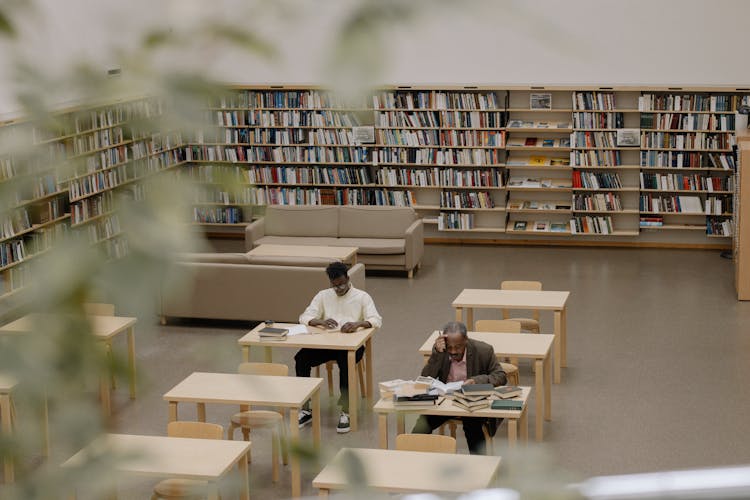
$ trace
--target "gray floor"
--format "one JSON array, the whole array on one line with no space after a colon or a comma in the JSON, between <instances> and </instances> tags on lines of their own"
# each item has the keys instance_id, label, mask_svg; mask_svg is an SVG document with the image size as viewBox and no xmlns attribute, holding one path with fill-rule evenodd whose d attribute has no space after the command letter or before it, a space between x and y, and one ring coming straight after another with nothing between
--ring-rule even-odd
<instances>
[{"instance_id":1,"label":"gray floor","mask_svg":"<svg viewBox=\"0 0 750 500\"><path fill-rule=\"evenodd\" d=\"M421 270L413 280L391 275L367 276L367 287L385 320L374 340L375 380L415 377L422 364L416 350L428 333L454 317L450 303L462 288L495 288L503 278L541 280L547 290L571 290L568 318L568 368L563 370L563 382L552 389L552 422L546 423L544 444L513 452L503 448L504 426L496 439L498 452L506 458L501 482L529 491L540 491L594 475L750 463L750 400L746 384L750 377L750 305L735 301L732 263L712 251L455 246L428 246ZM117 432L164 434L168 409L160 396L192 371L233 371L241 356L235 342L248 325L205 322L181 322L162 327L143 318L139 323L136 343L142 388L138 400L130 401L122 388L114 394ZM289 474L285 467L279 485L270 482L270 441L260 432L254 438L251 482L255 498L284 498L290 495ZM346 435L335 434L336 412L332 405L323 414L324 459L342 446L378 447L376 419L366 409L360 431ZM208 406L208 420L226 425L231 409ZM316 495L310 483L320 464L309 463L303 475L303 494ZM148 483L123 492L122 498L140 498L148 496ZM292 365L292 350L279 349L277 358ZM522 365L522 384L534 382L528 365ZM195 408L183 407L182 419L195 418ZM551 333L551 316L543 316L542 329ZM465 440L459 435L459 452L466 452ZM478 318L494 317L489 312L479 312ZM533 437L533 406L530 420ZM309 427L302 437L310 437Z\"/></svg>"}]
</instances>

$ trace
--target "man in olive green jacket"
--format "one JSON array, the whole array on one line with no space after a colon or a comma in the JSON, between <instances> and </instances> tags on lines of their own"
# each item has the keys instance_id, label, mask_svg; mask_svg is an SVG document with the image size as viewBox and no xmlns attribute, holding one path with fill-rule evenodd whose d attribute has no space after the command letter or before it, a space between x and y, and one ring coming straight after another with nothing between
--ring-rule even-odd
<instances>
[{"instance_id":1,"label":"man in olive green jacket","mask_svg":"<svg viewBox=\"0 0 750 500\"><path fill-rule=\"evenodd\" d=\"M468 338L466 327L463 323L452 322L445 325L442 335L438 336L433 347L431 356L422 371L422 376L429 376L447 382L464 381L464 384L490 384L497 386L506 385L506 375L497 361L493 348L489 344ZM469 449L471 454L485 454L485 443L482 428L488 418L462 418L463 427ZM423 415L419 417L412 432L429 434L452 417ZM492 436L497 424L496 419L491 419L490 427Z\"/></svg>"}]
</instances>

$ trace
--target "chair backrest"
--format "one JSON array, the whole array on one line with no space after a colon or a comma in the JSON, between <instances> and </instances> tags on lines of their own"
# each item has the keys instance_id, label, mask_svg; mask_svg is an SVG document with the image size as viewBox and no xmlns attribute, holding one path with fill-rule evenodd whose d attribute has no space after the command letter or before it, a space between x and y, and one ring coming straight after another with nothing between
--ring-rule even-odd
<instances>
[{"instance_id":1,"label":"chair backrest","mask_svg":"<svg viewBox=\"0 0 750 500\"><path fill-rule=\"evenodd\" d=\"M516 386L520 385L520 380L518 367L512 363L498 362L502 370L506 373L507 383L509 385Z\"/></svg>"},{"instance_id":2,"label":"chair backrest","mask_svg":"<svg viewBox=\"0 0 750 500\"><path fill-rule=\"evenodd\" d=\"M438 452L447 453L456 453L456 439L450 436L446 436L437 434L400 434L396 436L396 449L406 451Z\"/></svg>"},{"instance_id":3,"label":"chair backrest","mask_svg":"<svg viewBox=\"0 0 750 500\"><path fill-rule=\"evenodd\" d=\"M84 303L83 307L85 314L90 315L111 316L115 316L115 305L107 303Z\"/></svg>"},{"instance_id":4,"label":"chair backrest","mask_svg":"<svg viewBox=\"0 0 750 500\"><path fill-rule=\"evenodd\" d=\"M507 280L500 283L500 290L540 291L543 289L541 281L517 281ZM539 321L539 310L533 310L533 320ZM509 311L504 309L502 312L504 320L510 317Z\"/></svg>"},{"instance_id":5,"label":"chair backrest","mask_svg":"<svg viewBox=\"0 0 750 500\"><path fill-rule=\"evenodd\" d=\"M511 320L476 320L474 330L480 332L489 332L512 333L521 333L521 324L519 321Z\"/></svg>"},{"instance_id":6,"label":"chair backrest","mask_svg":"<svg viewBox=\"0 0 750 500\"><path fill-rule=\"evenodd\" d=\"M247 362L239 364L238 368L238 373L242 374L259 375L282 376L287 376L289 372L289 369L287 365L278 363L268 363Z\"/></svg>"},{"instance_id":7,"label":"chair backrest","mask_svg":"<svg viewBox=\"0 0 750 500\"><path fill-rule=\"evenodd\" d=\"M167 432L167 436L172 437L196 438L203 439L223 439L223 427L217 424L193 421L177 421L168 423Z\"/></svg>"}]
</instances>

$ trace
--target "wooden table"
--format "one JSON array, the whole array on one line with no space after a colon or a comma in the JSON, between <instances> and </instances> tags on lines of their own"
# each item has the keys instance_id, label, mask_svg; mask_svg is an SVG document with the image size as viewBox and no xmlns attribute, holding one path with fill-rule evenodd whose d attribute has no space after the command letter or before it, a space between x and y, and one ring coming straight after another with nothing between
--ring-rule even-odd
<instances>
[{"instance_id":1,"label":"wooden table","mask_svg":"<svg viewBox=\"0 0 750 500\"><path fill-rule=\"evenodd\" d=\"M456 310L456 321L462 321L464 309L466 313L464 322L469 330L474 326L473 313L473 308L512 309L526 309L549 310L554 311L554 333L555 337L554 350L554 383L561 383L561 367L567 366L566 339L566 303L570 295L570 291L524 291L489 289L464 289L454 300L452 305Z\"/></svg>"},{"instance_id":2,"label":"wooden table","mask_svg":"<svg viewBox=\"0 0 750 500\"><path fill-rule=\"evenodd\" d=\"M0 431L7 440L13 434L13 413L11 407L11 394L14 388L17 384L16 380L7 376L0 375L0 418L2 421ZM5 483L14 483L14 464L12 458L7 457L4 461L4 479Z\"/></svg>"},{"instance_id":3,"label":"wooden table","mask_svg":"<svg viewBox=\"0 0 750 500\"><path fill-rule=\"evenodd\" d=\"M543 440L543 422L542 413L547 421L551 421L551 389L550 360L551 348L554 341L554 335L483 332L473 332L468 332L469 338L484 342L492 346L497 358L513 357L533 359L535 363L535 400L536 424L535 433L537 442ZM441 332L435 330L418 350L424 357L426 363L430 356L435 340Z\"/></svg>"},{"instance_id":4,"label":"wooden table","mask_svg":"<svg viewBox=\"0 0 750 500\"><path fill-rule=\"evenodd\" d=\"M249 251L249 255L255 256L278 257L316 257L337 259L349 264L353 265L357 263L357 255L358 247L334 246L306 245L262 244Z\"/></svg>"},{"instance_id":5,"label":"wooden table","mask_svg":"<svg viewBox=\"0 0 750 500\"><path fill-rule=\"evenodd\" d=\"M91 454L92 458L104 452L108 452L131 456L127 459L115 462L116 469L123 472L139 475L199 480L204 480L216 484L236 463L243 488L239 497L245 500L249 500L249 491L247 454L250 449L250 441L238 441L116 434L106 434L79 452L62 464L63 467L73 467L83 464ZM218 499L218 485L214 484L209 498Z\"/></svg>"},{"instance_id":6,"label":"wooden table","mask_svg":"<svg viewBox=\"0 0 750 500\"><path fill-rule=\"evenodd\" d=\"M360 462L366 474L366 486L375 490L398 493L421 492L447 493L456 494L489 487L494 483L501 461L501 457L427 452L421 452L379 449L362 449L342 448L327 466L313 479L313 486L319 489L319 497L328 497L330 490L340 490L352 486L345 473L348 464L355 459Z\"/></svg>"},{"instance_id":7,"label":"wooden table","mask_svg":"<svg viewBox=\"0 0 750 500\"><path fill-rule=\"evenodd\" d=\"M288 420L290 441L299 440L299 428L297 420L297 413L307 400L312 400L312 417L313 437L315 448L320 448L320 395L321 378L313 378L194 372L162 396L169 404L169 422L178 420L178 403L183 402L197 403L198 420L206 422L205 403L247 406L254 405L277 407L289 410ZM292 496L297 497L301 496L301 472L299 459L295 453L290 457L292 478Z\"/></svg>"},{"instance_id":8,"label":"wooden table","mask_svg":"<svg viewBox=\"0 0 750 500\"><path fill-rule=\"evenodd\" d=\"M131 317L109 316L87 315L92 332L96 338L110 348L114 338L124 332L127 336L130 398L135 400L136 394L136 376L135 355L134 328L137 318ZM0 334L18 334L29 333L34 329L37 322L49 320L40 314L30 314L0 327ZM111 403L108 377L102 377L100 381L100 394L103 414L107 416L111 415Z\"/></svg>"},{"instance_id":9,"label":"wooden table","mask_svg":"<svg viewBox=\"0 0 750 500\"><path fill-rule=\"evenodd\" d=\"M329 332L319 328L307 326L308 330L315 333L291 336L283 341L272 341L261 339L258 332L266 325L262 323L238 340L244 361L249 361L251 347L263 347L265 351L265 362L272 362L272 347L346 350L347 352L350 424L353 431L358 429L358 390L356 364L356 350L365 345L364 368L366 375L366 396L368 401L372 401L373 389L373 351L371 339L376 330L375 328L361 329L351 333ZM274 323L273 327L284 328L298 325L283 323Z\"/></svg>"},{"instance_id":10,"label":"wooden table","mask_svg":"<svg viewBox=\"0 0 750 500\"><path fill-rule=\"evenodd\" d=\"M454 405L450 397L446 397L439 405L420 407L395 407L391 398L382 398L373 406L373 411L378 414L379 438L379 446L383 449L388 449L388 414L396 413L397 424L397 434L405 433L405 414L420 415L431 415L453 417L472 417L503 418L507 419L508 435L509 446L515 446L520 425L521 439L525 442L528 437L527 402L530 391L530 387L523 387L523 393L521 397L523 404L523 410L498 410L486 409L470 412Z\"/></svg>"}]
</instances>

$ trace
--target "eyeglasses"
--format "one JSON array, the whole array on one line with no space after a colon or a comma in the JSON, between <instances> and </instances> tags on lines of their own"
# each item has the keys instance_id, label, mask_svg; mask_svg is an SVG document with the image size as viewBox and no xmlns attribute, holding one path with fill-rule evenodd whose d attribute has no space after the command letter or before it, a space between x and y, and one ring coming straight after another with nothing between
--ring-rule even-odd
<instances>
[{"instance_id":1,"label":"eyeglasses","mask_svg":"<svg viewBox=\"0 0 750 500\"><path fill-rule=\"evenodd\" d=\"M347 282L337 285L333 285L332 283L331 288L332 288L337 291L345 291L349 289L350 285L350 284L347 280Z\"/></svg>"}]
</instances>

